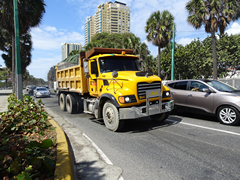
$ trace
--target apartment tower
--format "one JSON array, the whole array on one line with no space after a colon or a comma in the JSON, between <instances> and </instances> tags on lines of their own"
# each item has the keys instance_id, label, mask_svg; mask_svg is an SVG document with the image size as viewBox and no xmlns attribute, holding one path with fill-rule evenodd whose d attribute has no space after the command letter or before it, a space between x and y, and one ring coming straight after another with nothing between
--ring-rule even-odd
<instances>
[{"instance_id":1,"label":"apartment tower","mask_svg":"<svg viewBox=\"0 0 240 180\"><path fill-rule=\"evenodd\" d=\"M130 8L123 3L116 1L114 3L110 2L108 2L105 4L101 4L97 7L97 11L94 16L91 16L86 18L85 29L85 45L90 42L92 37L97 33L107 32L108 33L126 33L130 32Z\"/></svg>"},{"instance_id":2,"label":"apartment tower","mask_svg":"<svg viewBox=\"0 0 240 180\"><path fill-rule=\"evenodd\" d=\"M82 45L79 43L62 43L61 46L62 56L62 60L66 59L71 51L75 49L76 50L80 50L82 49Z\"/></svg>"}]
</instances>

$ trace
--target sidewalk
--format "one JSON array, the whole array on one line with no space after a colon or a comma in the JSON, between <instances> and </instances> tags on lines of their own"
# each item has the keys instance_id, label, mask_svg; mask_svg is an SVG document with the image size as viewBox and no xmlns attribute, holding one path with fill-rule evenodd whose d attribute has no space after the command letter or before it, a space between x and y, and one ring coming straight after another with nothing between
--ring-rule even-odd
<instances>
[{"instance_id":1,"label":"sidewalk","mask_svg":"<svg viewBox=\"0 0 240 180\"><path fill-rule=\"evenodd\" d=\"M102 154L93 146L95 145L92 141L87 138L87 136L76 127L54 112L50 109L45 107L45 110L48 112L50 121L56 128L57 134L58 149L57 150L57 158L55 174L56 175L55 179L68 180L79 180L113 180L124 179L120 176L122 175L122 170L120 167L114 166L110 163L106 161ZM8 101L7 102L8 95L13 92L10 90L0 90L0 112L7 111Z\"/></svg>"}]
</instances>

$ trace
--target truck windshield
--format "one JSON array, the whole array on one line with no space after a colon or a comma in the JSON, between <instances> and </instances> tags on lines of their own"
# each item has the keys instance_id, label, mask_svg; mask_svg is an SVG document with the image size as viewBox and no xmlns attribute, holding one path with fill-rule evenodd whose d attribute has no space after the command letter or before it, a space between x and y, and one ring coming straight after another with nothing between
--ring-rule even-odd
<instances>
[{"instance_id":1,"label":"truck windshield","mask_svg":"<svg viewBox=\"0 0 240 180\"><path fill-rule=\"evenodd\" d=\"M115 71L113 70L120 71L139 71L138 61L137 60L139 59L132 57L120 57L112 56L110 57L105 57L99 58L100 71L101 73L110 72Z\"/></svg>"}]
</instances>

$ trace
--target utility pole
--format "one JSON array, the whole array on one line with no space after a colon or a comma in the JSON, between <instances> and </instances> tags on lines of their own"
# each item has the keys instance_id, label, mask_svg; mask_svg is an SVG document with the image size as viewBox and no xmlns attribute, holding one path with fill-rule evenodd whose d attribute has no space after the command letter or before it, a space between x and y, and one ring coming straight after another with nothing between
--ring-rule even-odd
<instances>
[{"instance_id":1,"label":"utility pole","mask_svg":"<svg viewBox=\"0 0 240 180\"><path fill-rule=\"evenodd\" d=\"M175 25L173 25L173 32L172 47L172 58L171 73L171 80L174 80L174 58L175 44Z\"/></svg>"},{"instance_id":2,"label":"utility pole","mask_svg":"<svg viewBox=\"0 0 240 180\"><path fill-rule=\"evenodd\" d=\"M21 64L20 47L19 29L19 25L18 12L18 5L17 0L13 0L14 6L14 19L15 35L15 49L16 65L16 70L17 86L17 99L23 99L22 88L22 75Z\"/></svg>"}]
</instances>

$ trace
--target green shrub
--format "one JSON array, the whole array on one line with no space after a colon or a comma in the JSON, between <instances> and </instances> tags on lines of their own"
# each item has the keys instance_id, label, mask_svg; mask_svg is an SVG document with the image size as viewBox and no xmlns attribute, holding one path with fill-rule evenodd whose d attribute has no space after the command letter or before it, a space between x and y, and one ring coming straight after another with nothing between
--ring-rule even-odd
<instances>
[{"instance_id":1,"label":"green shrub","mask_svg":"<svg viewBox=\"0 0 240 180\"><path fill-rule=\"evenodd\" d=\"M1 134L0 141L0 179L54 179L54 174L56 158L56 139L52 136L54 129L48 121L48 116L44 109L43 103L40 99L36 102L30 97L24 94L22 100L17 100L17 97L13 94L11 94L8 99L9 104L7 112L0 113L0 130Z\"/></svg>"}]
</instances>

